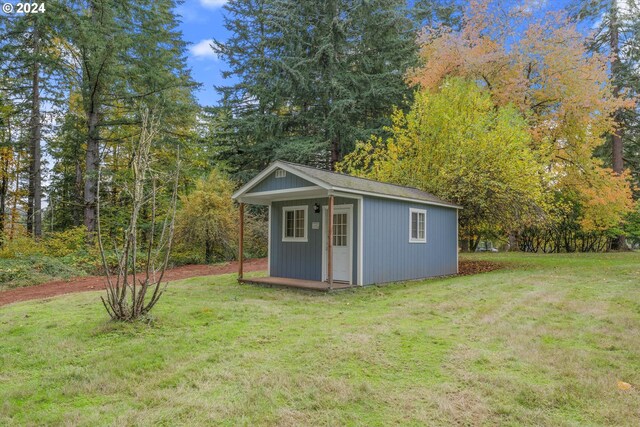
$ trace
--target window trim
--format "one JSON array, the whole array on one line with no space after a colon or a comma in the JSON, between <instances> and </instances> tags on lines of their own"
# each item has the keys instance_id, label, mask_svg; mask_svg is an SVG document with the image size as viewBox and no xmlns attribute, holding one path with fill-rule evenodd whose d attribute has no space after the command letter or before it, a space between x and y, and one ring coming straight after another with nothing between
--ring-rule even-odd
<instances>
[{"instance_id":1,"label":"window trim","mask_svg":"<svg viewBox=\"0 0 640 427\"><path fill-rule=\"evenodd\" d=\"M283 206L282 211L282 242L308 242L308 205L302 205L300 206ZM303 230L304 234L303 237L286 237L286 212L292 211L296 211L298 210L303 210L304 212ZM295 223L294 225L294 235L295 233ZM294 214L294 223L295 221L295 212Z\"/></svg>"},{"instance_id":2,"label":"window trim","mask_svg":"<svg viewBox=\"0 0 640 427\"><path fill-rule=\"evenodd\" d=\"M427 210L425 209L409 208L409 243L427 243ZM413 213L422 214L424 215L424 238L412 238L412 217Z\"/></svg>"}]
</instances>

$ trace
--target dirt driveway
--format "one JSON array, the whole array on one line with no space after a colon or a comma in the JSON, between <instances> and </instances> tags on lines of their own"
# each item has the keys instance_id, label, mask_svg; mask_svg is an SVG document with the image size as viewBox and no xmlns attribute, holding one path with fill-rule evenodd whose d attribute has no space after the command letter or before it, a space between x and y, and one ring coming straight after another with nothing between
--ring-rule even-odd
<instances>
[{"instance_id":1,"label":"dirt driveway","mask_svg":"<svg viewBox=\"0 0 640 427\"><path fill-rule=\"evenodd\" d=\"M90 276L50 282L39 285L17 288L4 291L0 291L0 306L22 301L38 299L71 293L104 289L106 282L105 278L101 276ZM193 277L224 274L238 272L238 263L234 261L223 265L187 265L168 270L164 277L168 282ZM461 260L459 264L459 275L468 275L482 273L502 268L503 264L479 260ZM244 272L267 270L267 258L244 260Z\"/></svg>"}]
</instances>

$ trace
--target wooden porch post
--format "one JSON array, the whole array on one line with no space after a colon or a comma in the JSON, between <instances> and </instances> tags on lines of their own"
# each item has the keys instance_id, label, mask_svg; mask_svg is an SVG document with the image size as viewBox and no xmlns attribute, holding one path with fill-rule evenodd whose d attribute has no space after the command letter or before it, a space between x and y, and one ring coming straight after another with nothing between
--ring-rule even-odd
<instances>
[{"instance_id":1,"label":"wooden porch post","mask_svg":"<svg viewBox=\"0 0 640 427\"><path fill-rule=\"evenodd\" d=\"M243 279L243 251L244 229L244 203L239 203L239 221L240 219L239 228L239 243L238 256L239 264L238 279Z\"/></svg>"},{"instance_id":2,"label":"wooden porch post","mask_svg":"<svg viewBox=\"0 0 640 427\"><path fill-rule=\"evenodd\" d=\"M333 286L333 270L332 255L333 243L332 239L333 235L333 220L334 200L334 196L330 194L329 198L328 211L328 231L327 229L328 236L327 243L328 241L327 254L327 277L329 285L329 289L331 290Z\"/></svg>"}]
</instances>

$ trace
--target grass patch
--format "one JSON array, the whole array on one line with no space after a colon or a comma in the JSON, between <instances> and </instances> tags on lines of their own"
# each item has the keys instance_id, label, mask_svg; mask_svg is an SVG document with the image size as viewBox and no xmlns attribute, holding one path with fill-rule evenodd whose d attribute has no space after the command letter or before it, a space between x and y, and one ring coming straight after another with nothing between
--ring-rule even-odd
<instances>
[{"instance_id":1,"label":"grass patch","mask_svg":"<svg viewBox=\"0 0 640 427\"><path fill-rule=\"evenodd\" d=\"M173 283L156 308L153 322L121 325L109 322L96 293L83 293L41 301L20 303L0 308L0 424L235 425L580 425L637 425L640 379L640 253L625 254L566 255L485 254L467 256L471 259L489 259L507 264L510 268L478 275L393 284L331 294L319 294L235 284L234 275L190 279ZM635 386L624 392L615 386L618 378Z\"/></svg>"},{"instance_id":2,"label":"grass patch","mask_svg":"<svg viewBox=\"0 0 640 427\"><path fill-rule=\"evenodd\" d=\"M83 276L87 274L81 269L72 265L67 259L34 254L18 258L0 258L0 291L6 289L18 287L29 286L55 280L68 279L72 277Z\"/></svg>"}]
</instances>

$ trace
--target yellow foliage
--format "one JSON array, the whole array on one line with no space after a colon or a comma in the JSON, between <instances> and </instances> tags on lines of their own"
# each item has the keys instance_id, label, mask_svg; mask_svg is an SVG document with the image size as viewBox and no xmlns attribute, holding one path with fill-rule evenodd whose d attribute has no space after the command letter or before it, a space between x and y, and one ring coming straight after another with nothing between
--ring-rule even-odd
<instances>
[{"instance_id":1,"label":"yellow foliage","mask_svg":"<svg viewBox=\"0 0 640 427\"><path fill-rule=\"evenodd\" d=\"M21 235L10 240L5 240L0 250L0 258L14 258L45 254L45 249L42 245L38 244L31 238L25 235Z\"/></svg>"},{"instance_id":2,"label":"yellow foliage","mask_svg":"<svg viewBox=\"0 0 640 427\"><path fill-rule=\"evenodd\" d=\"M343 172L420 188L461 205L465 208L460 213L461 222L473 233L483 227L509 229L540 215L545 204L543 188L545 174L538 153L533 150L525 120L512 108L495 106L489 94L472 82L456 79L444 81L436 94L423 89L417 93L411 109L406 115L399 110L394 112L389 132L392 136L386 140L375 138L358 144L354 152L346 156L338 166Z\"/></svg>"},{"instance_id":3,"label":"yellow foliage","mask_svg":"<svg viewBox=\"0 0 640 427\"><path fill-rule=\"evenodd\" d=\"M223 173L214 169L207 178L197 182L195 190L188 195L181 197L182 207L177 214L176 223L176 243L193 247L200 247L203 253L206 253L207 261L211 261L215 258L227 259L233 256L237 231L237 216L231 196L234 188L233 182L226 177Z\"/></svg>"},{"instance_id":4,"label":"yellow foliage","mask_svg":"<svg viewBox=\"0 0 640 427\"><path fill-rule=\"evenodd\" d=\"M588 230L602 230L617 226L634 207L627 173L617 176L602 167L601 161L594 157L594 150L606 142L606 136L616 131L614 117L616 111L634 106L632 102L614 94L608 72L608 58L602 54L588 52L584 40L577 28L563 13L551 12L539 17L530 17L522 7L506 7L501 3L490 0L474 0L467 6L461 29L426 29L422 36L421 56L423 63L408 74L409 83L434 91L448 78L455 76L477 81L489 91L494 102L500 106L514 106L527 119L532 149L551 175L550 188L577 194L582 207L582 226ZM516 39L512 38L511 29L526 25L523 36Z\"/></svg>"}]
</instances>

